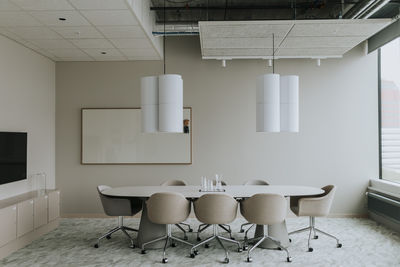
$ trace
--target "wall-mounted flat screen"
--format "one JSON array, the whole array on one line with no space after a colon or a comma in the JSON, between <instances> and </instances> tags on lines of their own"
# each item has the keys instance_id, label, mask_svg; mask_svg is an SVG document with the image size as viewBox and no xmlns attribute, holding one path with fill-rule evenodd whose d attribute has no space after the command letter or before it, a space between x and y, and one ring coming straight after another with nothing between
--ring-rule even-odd
<instances>
[{"instance_id":1,"label":"wall-mounted flat screen","mask_svg":"<svg viewBox=\"0 0 400 267\"><path fill-rule=\"evenodd\" d=\"M17 181L22 180L27 178L27 133L17 132L0 132L0 184L4 184Z\"/></svg>"}]
</instances>

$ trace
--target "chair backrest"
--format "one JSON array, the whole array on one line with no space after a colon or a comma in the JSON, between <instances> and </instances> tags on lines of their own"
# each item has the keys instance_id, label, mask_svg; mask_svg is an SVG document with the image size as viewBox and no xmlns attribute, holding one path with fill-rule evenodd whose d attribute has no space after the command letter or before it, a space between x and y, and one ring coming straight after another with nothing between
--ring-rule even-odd
<instances>
[{"instance_id":1,"label":"chair backrest","mask_svg":"<svg viewBox=\"0 0 400 267\"><path fill-rule=\"evenodd\" d=\"M251 180L250 180L243 184L246 185L269 185L269 183L263 180L255 179Z\"/></svg>"},{"instance_id":2,"label":"chair backrest","mask_svg":"<svg viewBox=\"0 0 400 267\"><path fill-rule=\"evenodd\" d=\"M148 215L149 220L154 223L159 224L176 224L185 221L188 217L190 213L191 208L190 201L186 199L183 195L179 193L167 192L163 192L159 193L155 193L148 199L146 203Z\"/></svg>"},{"instance_id":3,"label":"chair backrest","mask_svg":"<svg viewBox=\"0 0 400 267\"><path fill-rule=\"evenodd\" d=\"M317 217L326 216L329 214L334 197L337 187L333 185L328 185L321 188L326 192L316 197L312 197L300 198L298 203L299 207L299 216L313 216Z\"/></svg>"},{"instance_id":4,"label":"chair backrest","mask_svg":"<svg viewBox=\"0 0 400 267\"><path fill-rule=\"evenodd\" d=\"M131 200L127 198L111 197L103 194L102 192L107 189L111 188L111 187L103 185L99 185L97 188L105 214L109 216L131 216L140 211L140 207L133 208L131 204Z\"/></svg>"},{"instance_id":5,"label":"chair backrest","mask_svg":"<svg viewBox=\"0 0 400 267\"><path fill-rule=\"evenodd\" d=\"M284 196L276 194L256 194L251 197L241 202L241 212L244 217L248 222L261 225L269 225L283 222L286 217L287 209L287 202Z\"/></svg>"},{"instance_id":6,"label":"chair backrest","mask_svg":"<svg viewBox=\"0 0 400 267\"><path fill-rule=\"evenodd\" d=\"M194 203L194 208L195 214L198 220L203 223L210 224L226 224L232 222L236 218L237 212L238 203L232 196L224 194L206 194L197 199Z\"/></svg>"},{"instance_id":7,"label":"chair backrest","mask_svg":"<svg viewBox=\"0 0 400 267\"><path fill-rule=\"evenodd\" d=\"M164 181L161 185L162 186L186 186L186 185L185 181L179 180L168 180Z\"/></svg>"}]
</instances>

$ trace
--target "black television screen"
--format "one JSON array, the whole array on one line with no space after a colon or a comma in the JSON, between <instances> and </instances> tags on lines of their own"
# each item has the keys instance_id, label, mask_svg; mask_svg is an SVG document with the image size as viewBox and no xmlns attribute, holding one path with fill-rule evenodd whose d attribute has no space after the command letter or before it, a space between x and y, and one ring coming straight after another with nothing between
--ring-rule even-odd
<instances>
[{"instance_id":1,"label":"black television screen","mask_svg":"<svg viewBox=\"0 0 400 267\"><path fill-rule=\"evenodd\" d=\"M27 178L27 133L17 132L0 132L0 184L3 184L12 182L22 180Z\"/></svg>"}]
</instances>

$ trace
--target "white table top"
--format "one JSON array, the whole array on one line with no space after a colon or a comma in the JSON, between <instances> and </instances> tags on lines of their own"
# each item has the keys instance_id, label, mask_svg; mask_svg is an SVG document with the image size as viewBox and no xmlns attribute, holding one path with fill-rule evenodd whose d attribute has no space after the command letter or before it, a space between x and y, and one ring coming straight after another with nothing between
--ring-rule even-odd
<instances>
[{"instance_id":1,"label":"white table top","mask_svg":"<svg viewBox=\"0 0 400 267\"><path fill-rule=\"evenodd\" d=\"M150 197L152 194L160 192L174 192L183 194L187 198L198 198L205 194L211 193L216 194L221 194L221 193L230 195L236 198L241 198L250 197L255 194L262 193L279 194L285 196L294 196L317 195L324 193L322 189L313 187L303 186L281 185L238 185L222 186L227 191L223 192L200 192L200 186L190 186L132 186L118 187L104 190L102 193L109 196L128 197Z\"/></svg>"}]
</instances>

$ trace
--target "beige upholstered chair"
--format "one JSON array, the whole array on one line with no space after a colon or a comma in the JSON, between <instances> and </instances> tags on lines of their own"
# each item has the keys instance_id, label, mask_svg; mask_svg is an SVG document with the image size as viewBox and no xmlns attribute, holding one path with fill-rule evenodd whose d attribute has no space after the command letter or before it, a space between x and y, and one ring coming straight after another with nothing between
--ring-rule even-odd
<instances>
[{"instance_id":1,"label":"beige upholstered chair","mask_svg":"<svg viewBox=\"0 0 400 267\"><path fill-rule=\"evenodd\" d=\"M251 230L254 226L254 224L249 223L245 223L241 225L240 229L240 233L246 232L245 233L245 238L247 238L247 235L250 229ZM253 179L254 180L250 180L243 184L246 185L269 185L269 183L263 180ZM249 226L247 225L251 225L245 232L244 228L245 226Z\"/></svg>"},{"instance_id":2,"label":"beige upholstered chair","mask_svg":"<svg viewBox=\"0 0 400 267\"><path fill-rule=\"evenodd\" d=\"M189 224L185 223L180 223L175 225L184 233L184 240L188 240L187 233L188 232L193 232L193 230ZM163 186L185 186L187 185L185 181L179 180L166 180L160 185ZM181 226L187 227L188 229L187 231Z\"/></svg>"},{"instance_id":3,"label":"beige upholstered chair","mask_svg":"<svg viewBox=\"0 0 400 267\"><path fill-rule=\"evenodd\" d=\"M205 194L195 201L194 204L195 215L199 221L205 224L213 226L213 235L210 237L192 247L191 252L191 257L195 258L195 249L204 244L208 244L211 240L216 239L221 246L225 251L225 258L224 262L227 263L229 262L228 252L221 241L225 241L236 244L238 247L238 251L241 252L242 251L240 242L221 236L218 233L219 226L225 224L229 224L236 218L238 202L232 197L228 195L224 194Z\"/></svg>"},{"instance_id":4,"label":"beige upholstered chair","mask_svg":"<svg viewBox=\"0 0 400 267\"><path fill-rule=\"evenodd\" d=\"M315 217L323 217L328 215L331 207L336 189L335 185L328 185L322 188L325 192L321 195L316 197L291 197L291 210L298 216L310 216L310 225L305 228L291 232L289 235L306 231L309 231L308 246L308 251L312 253L313 249L310 245L312 232L314 235L314 239L318 239L317 232L332 238L336 240L338 249L343 246L339 241L339 239L334 236L322 231L315 227Z\"/></svg>"},{"instance_id":5,"label":"beige upholstered chair","mask_svg":"<svg viewBox=\"0 0 400 267\"><path fill-rule=\"evenodd\" d=\"M175 246L174 240L193 247L193 244L179 238L172 236L172 224L178 224L187 219L190 213L191 208L190 201L185 198L182 194L169 192L164 193L156 193L151 196L146 202L149 220L156 224L166 224L167 232L166 236L147 242L142 245L142 254L146 254L145 247L146 245L163 240L165 240L162 263L166 263L169 261L166 257L166 249L170 241L172 246Z\"/></svg>"},{"instance_id":6,"label":"beige upholstered chair","mask_svg":"<svg viewBox=\"0 0 400 267\"><path fill-rule=\"evenodd\" d=\"M111 197L103 194L102 192L107 189L112 188L104 185L99 185L97 188L101 201L105 214L109 216L118 216L118 226L112 229L98 239L97 243L93 246L98 249L100 240L104 238L110 239L112 234L120 230L128 237L131 242L131 247L134 248L134 242L130 235L129 235L127 231L138 231L138 230L123 225L123 216L132 216L138 213L142 208L142 201L138 199L127 198Z\"/></svg>"},{"instance_id":7,"label":"beige upholstered chair","mask_svg":"<svg viewBox=\"0 0 400 267\"><path fill-rule=\"evenodd\" d=\"M197 241L201 241L200 234L202 232L211 226L210 224L203 224L205 223L198 225L197 237ZM230 225L225 224L221 224L218 226L228 233L231 239L234 240L234 238L232 235L232 231ZM227 185L225 181L221 181L222 186L226 186ZM216 181L214 179L213 183L214 187L216 185Z\"/></svg>"},{"instance_id":8,"label":"beige upholstered chair","mask_svg":"<svg viewBox=\"0 0 400 267\"><path fill-rule=\"evenodd\" d=\"M253 224L262 225L269 225L281 223L285 220L286 215L287 211L287 201L283 196L274 194L257 194L241 202L241 212L245 219L249 222ZM251 263L252 259L250 253L266 239L268 239L275 243L280 249L284 250L287 254L287 261L291 263L291 258L289 253L287 249L281 245L279 241L267 235L263 236L254 238L249 240L245 240L244 248L248 247L247 246L247 242L256 242L248 251L247 261Z\"/></svg>"}]
</instances>

